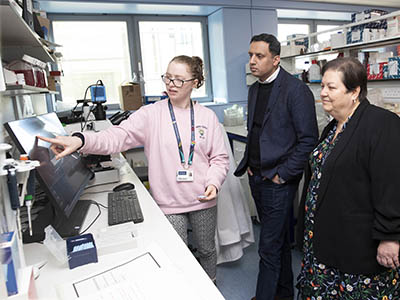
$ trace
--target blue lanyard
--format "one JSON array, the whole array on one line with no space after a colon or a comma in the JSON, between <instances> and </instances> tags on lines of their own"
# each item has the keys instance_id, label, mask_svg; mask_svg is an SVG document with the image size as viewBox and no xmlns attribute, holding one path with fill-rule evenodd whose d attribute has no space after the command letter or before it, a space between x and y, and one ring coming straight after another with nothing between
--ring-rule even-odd
<instances>
[{"instance_id":1,"label":"blue lanyard","mask_svg":"<svg viewBox=\"0 0 400 300\"><path fill-rule=\"evenodd\" d=\"M172 104L171 103L170 99L168 99L168 105L171 118L178 146L179 154L182 166L185 167L185 161L184 154L182 146L182 142L180 136L176 120ZM188 166L192 165L194 152L195 140L194 118L194 110L192 101L190 101L190 105L191 127L191 141L189 155L188 162Z\"/></svg>"}]
</instances>

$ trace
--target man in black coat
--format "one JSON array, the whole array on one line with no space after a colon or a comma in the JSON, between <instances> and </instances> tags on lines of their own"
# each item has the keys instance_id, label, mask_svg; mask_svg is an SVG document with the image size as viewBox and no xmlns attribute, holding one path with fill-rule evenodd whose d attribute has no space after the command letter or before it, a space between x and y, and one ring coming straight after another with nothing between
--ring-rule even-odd
<instances>
[{"instance_id":1,"label":"man in black coat","mask_svg":"<svg viewBox=\"0 0 400 300\"><path fill-rule=\"evenodd\" d=\"M314 98L309 88L302 82L292 76L279 66L280 60L280 43L273 35L261 34L252 37L249 52L249 61L251 73L259 79L249 88L248 99L248 118L247 123L248 133L246 149L243 158L235 172L235 176L242 176L247 170L249 177L249 183L261 223L259 249L260 261L255 300L293 299L294 292L293 285L293 275L291 265L290 236L290 219L292 215L294 198L309 154L317 143L318 135Z\"/></svg>"}]
</instances>

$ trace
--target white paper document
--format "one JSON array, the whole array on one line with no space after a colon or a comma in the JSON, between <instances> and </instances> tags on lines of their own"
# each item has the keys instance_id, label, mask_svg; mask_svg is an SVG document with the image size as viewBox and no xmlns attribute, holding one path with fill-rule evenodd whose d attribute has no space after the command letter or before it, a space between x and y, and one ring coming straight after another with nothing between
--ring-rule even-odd
<instances>
[{"instance_id":1,"label":"white paper document","mask_svg":"<svg viewBox=\"0 0 400 300\"><path fill-rule=\"evenodd\" d=\"M151 251L144 252L127 261L118 263L113 267L64 285L58 288L58 294L62 299L97 300L153 300L166 299L181 300L185 299L198 300L205 300L196 293L196 289L184 276L178 269L174 267L159 247L157 250L153 248Z\"/></svg>"}]
</instances>

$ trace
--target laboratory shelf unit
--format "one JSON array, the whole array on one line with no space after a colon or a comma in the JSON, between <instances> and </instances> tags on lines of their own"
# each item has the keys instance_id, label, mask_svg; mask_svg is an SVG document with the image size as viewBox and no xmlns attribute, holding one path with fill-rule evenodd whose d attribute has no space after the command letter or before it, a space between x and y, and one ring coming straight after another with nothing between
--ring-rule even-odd
<instances>
[{"instance_id":1,"label":"laboratory shelf unit","mask_svg":"<svg viewBox=\"0 0 400 300\"><path fill-rule=\"evenodd\" d=\"M42 88L26 85L7 85L5 90L0 93L4 96L19 96L37 94L58 94L58 92L48 90L47 88Z\"/></svg>"},{"instance_id":2,"label":"laboratory shelf unit","mask_svg":"<svg viewBox=\"0 0 400 300\"><path fill-rule=\"evenodd\" d=\"M47 47L43 45L38 35L29 27L21 16L21 9L15 1L5 0L0 0L0 25L2 37L1 50L3 60L10 61L16 59L20 59L25 53L44 62L55 62L55 60L49 52Z\"/></svg>"}]
</instances>

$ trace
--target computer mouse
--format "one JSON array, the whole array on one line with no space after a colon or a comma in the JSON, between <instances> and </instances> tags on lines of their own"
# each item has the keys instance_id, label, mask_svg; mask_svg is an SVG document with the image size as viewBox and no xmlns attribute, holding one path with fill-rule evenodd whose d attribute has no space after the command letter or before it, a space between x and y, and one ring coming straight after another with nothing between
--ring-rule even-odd
<instances>
[{"instance_id":1,"label":"computer mouse","mask_svg":"<svg viewBox=\"0 0 400 300\"><path fill-rule=\"evenodd\" d=\"M135 185L133 183L127 182L125 183L123 183L114 187L113 190L115 192L117 192L125 190L130 190L135 188Z\"/></svg>"}]
</instances>

